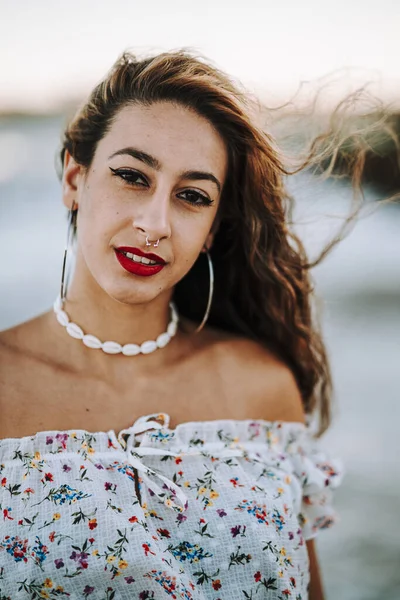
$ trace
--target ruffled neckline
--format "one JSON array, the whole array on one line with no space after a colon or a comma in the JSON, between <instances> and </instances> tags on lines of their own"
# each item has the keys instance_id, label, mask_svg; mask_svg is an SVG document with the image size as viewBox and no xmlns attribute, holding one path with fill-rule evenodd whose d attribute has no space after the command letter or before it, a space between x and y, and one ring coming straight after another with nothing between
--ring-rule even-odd
<instances>
[{"instance_id":1,"label":"ruffled neckline","mask_svg":"<svg viewBox=\"0 0 400 600\"><path fill-rule=\"evenodd\" d=\"M114 430L91 432L84 429L52 430L39 431L29 436L0 439L0 460L11 459L11 453L27 453L56 454L62 452L77 452L86 455L102 452L134 450L136 446L145 447L153 446L167 448L182 446L198 446L222 444L233 447L250 442L284 446L308 433L309 429L307 424L297 421L290 421L255 419L222 419L180 422L175 428L170 428L170 417L168 413L159 412L141 416L130 426L118 432Z\"/></svg>"}]
</instances>

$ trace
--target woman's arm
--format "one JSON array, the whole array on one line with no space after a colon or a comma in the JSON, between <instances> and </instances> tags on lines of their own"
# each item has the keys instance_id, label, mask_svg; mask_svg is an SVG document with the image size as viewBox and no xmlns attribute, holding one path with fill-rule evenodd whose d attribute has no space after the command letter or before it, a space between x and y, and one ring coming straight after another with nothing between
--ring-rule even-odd
<instances>
[{"instance_id":1,"label":"woman's arm","mask_svg":"<svg viewBox=\"0 0 400 600\"><path fill-rule=\"evenodd\" d=\"M309 556L310 566L310 579L309 596L309 600L324 600L325 596L324 595L322 584L321 577L316 550L314 542L314 538L306 541L307 548Z\"/></svg>"}]
</instances>

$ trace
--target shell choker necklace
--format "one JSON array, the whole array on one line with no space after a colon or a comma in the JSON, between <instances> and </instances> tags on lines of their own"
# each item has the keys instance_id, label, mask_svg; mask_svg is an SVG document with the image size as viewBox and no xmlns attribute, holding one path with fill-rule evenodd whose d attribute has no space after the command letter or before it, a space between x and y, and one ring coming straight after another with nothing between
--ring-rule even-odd
<instances>
[{"instance_id":1,"label":"shell choker necklace","mask_svg":"<svg viewBox=\"0 0 400 600\"><path fill-rule=\"evenodd\" d=\"M123 345L113 341L108 341L102 342L96 337L90 334L85 334L79 326L71 321L64 309L64 303L59 295L53 306L56 317L58 321L66 330L69 335L76 339L80 339L88 348L99 349L108 354L117 354L121 353L127 356L134 356L140 354L149 354L160 348L165 347L176 334L179 318L176 308L172 302L169 305L171 313L171 319L168 325L167 330L159 335L156 340L150 340L146 341L141 344L130 343Z\"/></svg>"}]
</instances>

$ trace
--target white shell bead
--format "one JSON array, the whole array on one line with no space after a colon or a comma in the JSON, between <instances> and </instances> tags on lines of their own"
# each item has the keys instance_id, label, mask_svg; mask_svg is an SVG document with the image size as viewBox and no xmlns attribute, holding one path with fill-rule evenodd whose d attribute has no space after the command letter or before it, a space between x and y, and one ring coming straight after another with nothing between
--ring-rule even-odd
<instances>
[{"instance_id":1,"label":"white shell bead","mask_svg":"<svg viewBox=\"0 0 400 600\"><path fill-rule=\"evenodd\" d=\"M148 354L156 350L157 348L158 347L156 342L154 341L150 341L150 340L142 343L140 347L142 353L144 354Z\"/></svg>"},{"instance_id":2,"label":"white shell bead","mask_svg":"<svg viewBox=\"0 0 400 600\"><path fill-rule=\"evenodd\" d=\"M173 303L170 303L171 315L171 320L166 331L157 337L156 341L150 340L144 342L140 345L136 344L126 344L123 346L116 342L112 341L107 341L103 343L95 336L88 334L85 335L82 329L76 324L70 321L68 314L63 309L64 303L59 295L53 305L54 312L59 323L66 328L66 330L70 336L76 339L81 339L87 347L95 349L101 349L108 354L115 354L122 353L127 356L134 356L141 353L145 354L149 354L155 351L156 349L165 347L176 333L178 324L179 316Z\"/></svg>"},{"instance_id":3,"label":"white shell bead","mask_svg":"<svg viewBox=\"0 0 400 600\"><path fill-rule=\"evenodd\" d=\"M65 327L67 326L69 322L69 318L67 314L64 311L60 310L56 312L56 317L59 323Z\"/></svg>"},{"instance_id":4,"label":"white shell bead","mask_svg":"<svg viewBox=\"0 0 400 600\"><path fill-rule=\"evenodd\" d=\"M89 348L98 349L102 347L102 342L96 337L92 335L88 334L82 338L83 343Z\"/></svg>"},{"instance_id":5,"label":"white shell bead","mask_svg":"<svg viewBox=\"0 0 400 600\"><path fill-rule=\"evenodd\" d=\"M71 322L66 327L66 329L69 335L74 338L78 339L82 339L84 337L84 333L82 329L77 325L76 324Z\"/></svg>"},{"instance_id":6,"label":"white shell bead","mask_svg":"<svg viewBox=\"0 0 400 600\"><path fill-rule=\"evenodd\" d=\"M177 323L175 322L170 322L167 329L167 333L172 337L176 334L177 328Z\"/></svg>"},{"instance_id":7,"label":"white shell bead","mask_svg":"<svg viewBox=\"0 0 400 600\"><path fill-rule=\"evenodd\" d=\"M135 344L125 344L122 348L122 353L127 356L134 356L140 353L141 352L140 347L139 345Z\"/></svg>"},{"instance_id":8,"label":"white shell bead","mask_svg":"<svg viewBox=\"0 0 400 600\"><path fill-rule=\"evenodd\" d=\"M166 332L161 334L157 337L157 338L156 342L158 347L161 348L165 347L169 342L171 338L171 336Z\"/></svg>"},{"instance_id":9,"label":"white shell bead","mask_svg":"<svg viewBox=\"0 0 400 600\"><path fill-rule=\"evenodd\" d=\"M103 343L102 348L105 353L110 354L117 354L121 352L122 352L122 347L119 343L111 341L107 341Z\"/></svg>"}]
</instances>

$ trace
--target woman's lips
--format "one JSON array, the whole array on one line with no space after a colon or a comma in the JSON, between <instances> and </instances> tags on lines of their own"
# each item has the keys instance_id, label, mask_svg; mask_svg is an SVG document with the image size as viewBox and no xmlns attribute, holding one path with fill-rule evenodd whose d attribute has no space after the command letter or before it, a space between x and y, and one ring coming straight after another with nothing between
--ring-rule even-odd
<instances>
[{"instance_id":1,"label":"woman's lips","mask_svg":"<svg viewBox=\"0 0 400 600\"><path fill-rule=\"evenodd\" d=\"M161 257L153 254L147 254L137 248L121 247L115 250L115 254L117 259L123 268L130 273L141 276L150 276L159 273L164 267L166 263ZM123 252L129 252L138 256L143 256L150 260L157 261L157 264L145 264L140 262L136 262L132 259L127 257Z\"/></svg>"},{"instance_id":2,"label":"woman's lips","mask_svg":"<svg viewBox=\"0 0 400 600\"><path fill-rule=\"evenodd\" d=\"M131 247L119 247L115 249L118 250L116 251L134 254L138 256L144 257L161 264L165 264L165 260L163 259L159 256L153 253L147 253L140 249L141 248Z\"/></svg>"}]
</instances>

